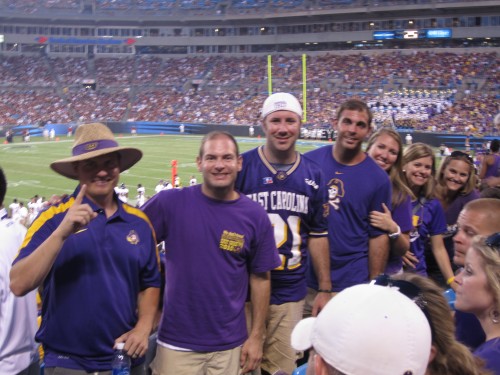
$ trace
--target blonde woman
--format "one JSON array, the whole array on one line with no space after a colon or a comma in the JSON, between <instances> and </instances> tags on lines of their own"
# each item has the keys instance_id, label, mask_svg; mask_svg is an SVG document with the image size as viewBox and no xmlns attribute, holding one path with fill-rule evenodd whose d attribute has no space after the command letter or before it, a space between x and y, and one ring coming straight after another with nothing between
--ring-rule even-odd
<instances>
[{"instance_id":1,"label":"blonde woman","mask_svg":"<svg viewBox=\"0 0 500 375\"><path fill-rule=\"evenodd\" d=\"M500 375L500 231L488 237L480 236L475 237L470 248L465 257L465 266L456 278L457 286L457 296L455 306L458 310L475 314L478 319L486 335L486 341L475 350L474 354L486 361L486 367L496 375Z\"/></svg>"},{"instance_id":2,"label":"blonde woman","mask_svg":"<svg viewBox=\"0 0 500 375\"><path fill-rule=\"evenodd\" d=\"M476 358L465 345L456 340L455 327L451 311L440 287L432 280L416 274L408 273L394 276L394 280L402 280L410 283L421 290L416 300L417 305L422 307L431 327L432 337L432 342L431 353L426 373L426 375L452 375L461 374L476 375L489 374L489 371L485 370L483 361Z\"/></svg>"},{"instance_id":3,"label":"blonde woman","mask_svg":"<svg viewBox=\"0 0 500 375\"><path fill-rule=\"evenodd\" d=\"M450 261L454 258L454 250L453 237L457 230L457 222L459 214L462 209L468 202L479 198L479 193L476 189L477 180L474 163L471 156L461 151L453 151L450 156L447 156L443 161L437 174L437 181L436 194L444 210L447 228L446 232L443 235L444 242ZM427 273L439 284L445 287L445 281L442 276L434 258L429 249L426 249Z\"/></svg>"},{"instance_id":4,"label":"blonde woman","mask_svg":"<svg viewBox=\"0 0 500 375\"><path fill-rule=\"evenodd\" d=\"M434 193L435 181L435 157L431 147L423 143L414 143L405 150L403 160L403 167L405 179L415 198L412 202L413 224L414 228L410 235L410 250L403 258L403 262L407 270L413 271L427 277L427 268L425 256L425 247L429 245L444 278L448 284L454 287L452 267L443 240L443 235L446 231L445 215L441 205Z\"/></svg>"},{"instance_id":5,"label":"blonde woman","mask_svg":"<svg viewBox=\"0 0 500 375\"><path fill-rule=\"evenodd\" d=\"M368 154L389 176L392 186L392 190L391 211L383 204L384 212L374 211L370 212L370 224L387 232L390 239L390 253L385 272L387 274L394 274L402 272L402 256L408 251L410 246L409 233L413 229L411 200L413 196L412 192L405 184L402 170L403 148L401 137L393 128L382 128L372 135L368 141L366 150Z\"/></svg>"}]
</instances>

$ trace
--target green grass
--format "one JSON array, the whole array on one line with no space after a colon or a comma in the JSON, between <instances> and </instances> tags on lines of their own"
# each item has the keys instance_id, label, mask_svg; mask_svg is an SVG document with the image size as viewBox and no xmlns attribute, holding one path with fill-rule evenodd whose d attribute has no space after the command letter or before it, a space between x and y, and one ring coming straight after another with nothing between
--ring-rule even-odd
<instances>
[{"instance_id":1,"label":"green grass","mask_svg":"<svg viewBox=\"0 0 500 375\"><path fill-rule=\"evenodd\" d=\"M54 194L71 194L77 185L77 181L68 179L52 171L49 166L51 162L70 156L73 140L64 137L59 141L44 141L43 138L33 137L31 143L22 143L19 136L12 144L0 144L0 165L3 169L8 181L8 187L4 205L8 206L14 198L26 203L36 194L48 198ZM192 174L202 183L202 176L197 170L195 161L202 136L157 135L151 136L121 137L117 138L119 145L140 148L144 155L140 162L130 169L122 173L120 179L129 189L130 202L134 204L137 184L141 183L146 189L146 195L154 195L154 189L160 179L171 180L171 161L175 159L178 163L178 173L184 186L188 184ZM240 153L264 143L263 139L238 138ZM327 143L316 141L298 141L298 148L302 153Z\"/></svg>"}]
</instances>

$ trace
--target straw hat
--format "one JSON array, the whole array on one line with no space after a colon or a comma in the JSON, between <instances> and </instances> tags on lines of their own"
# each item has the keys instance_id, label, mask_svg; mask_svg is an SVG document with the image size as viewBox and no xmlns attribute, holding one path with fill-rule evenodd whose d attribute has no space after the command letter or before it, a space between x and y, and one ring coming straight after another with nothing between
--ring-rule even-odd
<instances>
[{"instance_id":1,"label":"straw hat","mask_svg":"<svg viewBox=\"0 0 500 375\"><path fill-rule=\"evenodd\" d=\"M101 123L82 124L76 130L72 153L73 156L53 162L50 166L54 171L66 177L73 179L78 179L73 163L116 152L120 155L119 164L120 171L127 170L139 161L142 157L142 153L139 149L126 147L120 147L116 141L112 132L107 126Z\"/></svg>"}]
</instances>

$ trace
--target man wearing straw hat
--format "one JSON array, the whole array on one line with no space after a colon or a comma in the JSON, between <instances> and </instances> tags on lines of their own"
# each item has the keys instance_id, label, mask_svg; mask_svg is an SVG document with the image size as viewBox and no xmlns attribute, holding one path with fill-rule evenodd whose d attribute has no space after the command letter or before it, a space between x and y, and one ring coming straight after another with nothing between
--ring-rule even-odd
<instances>
[{"instance_id":1,"label":"man wearing straw hat","mask_svg":"<svg viewBox=\"0 0 500 375\"><path fill-rule=\"evenodd\" d=\"M45 351L45 374L62 374L110 373L114 344L125 342L125 349L132 358L132 374L143 374L143 362L158 305L160 280L158 256L156 250L154 234L149 221L141 211L121 202L114 192L121 171L127 170L141 159L143 153L138 149L119 146L109 128L102 124L82 124L76 131L72 157L53 162L50 167L60 175L80 181L74 193L41 213L30 227L11 271L11 288L14 294L21 296L38 287L43 286L42 324L35 338L43 344Z\"/></svg>"}]
</instances>

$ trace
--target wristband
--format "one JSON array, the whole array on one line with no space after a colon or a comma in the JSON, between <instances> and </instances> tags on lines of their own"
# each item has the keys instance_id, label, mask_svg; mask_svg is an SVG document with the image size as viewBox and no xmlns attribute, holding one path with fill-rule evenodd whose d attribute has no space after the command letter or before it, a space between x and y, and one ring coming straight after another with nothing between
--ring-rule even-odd
<instances>
[{"instance_id":1,"label":"wristband","mask_svg":"<svg viewBox=\"0 0 500 375\"><path fill-rule=\"evenodd\" d=\"M330 290L322 289L318 289L317 292L320 293L332 293L332 291Z\"/></svg>"},{"instance_id":2,"label":"wristband","mask_svg":"<svg viewBox=\"0 0 500 375\"><path fill-rule=\"evenodd\" d=\"M398 224L396 232L388 234L388 237L391 239L395 239L399 238L401 234L401 230Z\"/></svg>"},{"instance_id":3,"label":"wristband","mask_svg":"<svg viewBox=\"0 0 500 375\"><path fill-rule=\"evenodd\" d=\"M455 280L455 276L451 276L453 277L448 278L446 282L447 285L451 285Z\"/></svg>"}]
</instances>

